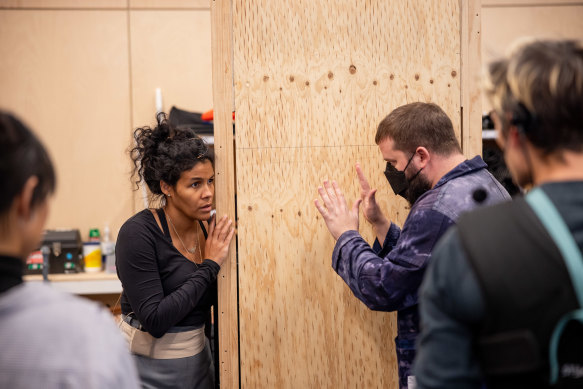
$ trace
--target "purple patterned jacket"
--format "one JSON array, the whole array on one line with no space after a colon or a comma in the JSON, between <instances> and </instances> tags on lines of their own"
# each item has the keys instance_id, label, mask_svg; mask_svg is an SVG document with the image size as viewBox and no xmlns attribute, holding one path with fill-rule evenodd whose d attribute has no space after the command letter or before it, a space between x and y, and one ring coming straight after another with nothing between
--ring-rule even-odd
<instances>
[{"instance_id":1,"label":"purple patterned jacket","mask_svg":"<svg viewBox=\"0 0 583 389\"><path fill-rule=\"evenodd\" d=\"M467 160L457 166L440 179L434 187L420 197L412 207L402 229L392 223L381 248L377 239L372 247L354 230L346 232L340 236L333 251L332 266L350 288L356 297L366 304L370 309L382 311L398 311L397 320L398 335L395 341L399 363L399 374L402 386L406 381L414 355L414 342L419 332L418 297L418 290L433 249L441 236L458 219L459 215L478 206L473 197L474 191L481 188L486 191L487 197L479 206L489 205L510 199L508 193L486 169L487 164L477 155L471 160Z\"/></svg>"}]
</instances>

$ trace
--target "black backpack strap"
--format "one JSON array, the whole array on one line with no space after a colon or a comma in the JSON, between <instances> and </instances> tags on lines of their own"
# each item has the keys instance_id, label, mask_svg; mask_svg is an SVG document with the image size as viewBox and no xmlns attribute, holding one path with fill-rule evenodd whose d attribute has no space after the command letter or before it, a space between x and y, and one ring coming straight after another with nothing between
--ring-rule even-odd
<instances>
[{"instance_id":1,"label":"black backpack strap","mask_svg":"<svg viewBox=\"0 0 583 389\"><path fill-rule=\"evenodd\" d=\"M554 385L558 383L560 375L561 385L566 386L568 382L573 387L579 387L583 384L581 374L581 370L583 366L583 359L580 348L583 343L583 298L583 258L580 250L571 232L556 208L552 202L541 188L536 188L528 194L526 199L545 227L559 249L570 275L572 284L579 303L579 308L564 315L555 327L550 340L549 351L550 377L550 383ZM559 357L559 344L561 352Z\"/></svg>"},{"instance_id":2,"label":"black backpack strap","mask_svg":"<svg viewBox=\"0 0 583 389\"><path fill-rule=\"evenodd\" d=\"M542 357L547 354L549 337L557 320L573 301L574 296L571 287L565 288L565 278L568 274L559 252L545 228L523 198L514 201L480 209L459 218L458 225L459 236L467 258L480 284L487 312L485 322L480 329L479 338L476 342L478 356L486 376L515 375L536 371L546 371L546 360ZM536 285L534 293L532 285Z\"/></svg>"},{"instance_id":3,"label":"black backpack strap","mask_svg":"<svg viewBox=\"0 0 583 389\"><path fill-rule=\"evenodd\" d=\"M534 188L528 195L526 199L528 203L533 209L560 251L570 275L571 281L579 302L579 307L583 307L583 258L575 240L571 232L556 208L552 202L541 188Z\"/></svg>"}]
</instances>

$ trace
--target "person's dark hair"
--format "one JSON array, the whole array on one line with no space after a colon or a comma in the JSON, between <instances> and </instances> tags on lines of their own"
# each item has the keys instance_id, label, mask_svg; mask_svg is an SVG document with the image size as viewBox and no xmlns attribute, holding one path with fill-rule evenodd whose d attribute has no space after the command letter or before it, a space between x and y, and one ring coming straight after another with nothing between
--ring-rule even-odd
<instances>
[{"instance_id":1,"label":"person's dark hair","mask_svg":"<svg viewBox=\"0 0 583 389\"><path fill-rule=\"evenodd\" d=\"M14 199L22 190L27 180L32 176L36 176L39 184L35 187L31 200L31 206L35 206L45 200L49 194L54 192L56 185L56 177L53 165L47 151L39 140L30 129L25 126L20 120L8 113L0 111L0 215L4 215L12 204Z\"/></svg>"},{"instance_id":2,"label":"person's dark hair","mask_svg":"<svg viewBox=\"0 0 583 389\"><path fill-rule=\"evenodd\" d=\"M416 102L401 106L395 109L386 117L379 124L375 138L376 145L388 137L393 140L395 149L411 153L415 152L416 148L422 146L434 153L447 156L462 151L456 138L451 120L447 115L437 104Z\"/></svg>"},{"instance_id":3,"label":"person's dark hair","mask_svg":"<svg viewBox=\"0 0 583 389\"><path fill-rule=\"evenodd\" d=\"M503 122L502 133L506 136L511 123L522 129L528 140L546 154L561 150L583 151L583 43L572 40L559 40L557 41L534 41L517 45L508 58L496 61L489 65L486 90L494 109Z\"/></svg>"},{"instance_id":4,"label":"person's dark hair","mask_svg":"<svg viewBox=\"0 0 583 389\"><path fill-rule=\"evenodd\" d=\"M208 161L214 164L214 154L201 137L197 135L193 129L187 128L174 128L168 122L164 113L157 113L157 124L154 128L146 127L137 128L134 132L135 145L129 152L134 165L132 176L136 178L136 190L143 179L150 191L155 196L163 195L160 185L161 180L172 186L176 184L182 172L189 170L199 162Z\"/></svg>"}]
</instances>

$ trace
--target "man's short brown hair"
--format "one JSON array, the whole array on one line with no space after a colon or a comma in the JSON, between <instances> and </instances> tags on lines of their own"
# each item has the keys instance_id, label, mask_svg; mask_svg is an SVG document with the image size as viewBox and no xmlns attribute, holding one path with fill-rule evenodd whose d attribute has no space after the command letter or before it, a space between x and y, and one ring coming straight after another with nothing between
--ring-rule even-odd
<instances>
[{"instance_id":1,"label":"man's short brown hair","mask_svg":"<svg viewBox=\"0 0 583 389\"><path fill-rule=\"evenodd\" d=\"M461 153L461 149L454 132L452 122L445 112L438 105L431 103L416 102L401 106L395 109L386 117L379 124L375 138L376 145L389 136L394 142L394 148L398 150L412 153L420 146L427 148L431 152L442 155L450 155L454 153Z\"/></svg>"}]
</instances>

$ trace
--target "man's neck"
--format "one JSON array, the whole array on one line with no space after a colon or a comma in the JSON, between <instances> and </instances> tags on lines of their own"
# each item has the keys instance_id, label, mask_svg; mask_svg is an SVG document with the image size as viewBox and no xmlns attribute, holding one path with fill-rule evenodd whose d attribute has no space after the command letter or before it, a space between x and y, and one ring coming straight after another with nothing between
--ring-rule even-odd
<instances>
[{"instance_id":1,"label":"man's neck","mask_svg":"<svg viewBox=\"0 0 583 389\"><path fill-rule=\"evenodd\" d=\"M0 242L0 255L11 256L11 257L22 258L23 256L21 250L20 250L13 244L2 242Z\"/></svg>"},{"instance_id":2,"label":"man's neck","mask_svg":"<svg viewBox=\"0 0 583 389\"><path fill-rule=\"evenodd\" d=\"M440 179L460 164L466 160L465 156L460 153L455 153L448 156L444 156L434 155L432 156L431 183L433 188L438 183Z\"/></svg>"},{"instance_id":3,"label":"man's neck","mask_svg":"<svg viewBox=\"0 0 583 389\"><path fill-rule=\"evenodd\" d=\"M550 182L573 181L583 181L583 153L570 151L565 151L560 154L556 154L545 157L533 158L532 162L533 168L533 178L535 186Z\"/></svg>"},{"instance_id":4,"label":"man's neck","mask_svg":"<svg viewBox=\"0 0 583 389\"><path fill-rule=\"evenodd\" d=\"M5 228L0 228L0 254L19 258L23 258L23 241L21 236L20 236L8 227L3 227Z\"/></svg>"}]
</instances>

